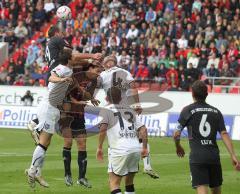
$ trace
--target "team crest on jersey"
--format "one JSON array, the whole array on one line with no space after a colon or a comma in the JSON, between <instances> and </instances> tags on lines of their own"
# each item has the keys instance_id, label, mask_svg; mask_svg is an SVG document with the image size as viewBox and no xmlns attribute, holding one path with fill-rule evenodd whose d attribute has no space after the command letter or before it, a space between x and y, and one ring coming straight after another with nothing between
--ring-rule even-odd
<instances>
[{"instance_id":1,"label":"team crest on jersey","mask_svg":"<svg viewBox=\"0 0 240 194\"><path fill-rule=\"evenodd\" d=\"M44 124L44 128L47 130L50 129L50 125L45 122Z\"/></svg>"}]
</instances>

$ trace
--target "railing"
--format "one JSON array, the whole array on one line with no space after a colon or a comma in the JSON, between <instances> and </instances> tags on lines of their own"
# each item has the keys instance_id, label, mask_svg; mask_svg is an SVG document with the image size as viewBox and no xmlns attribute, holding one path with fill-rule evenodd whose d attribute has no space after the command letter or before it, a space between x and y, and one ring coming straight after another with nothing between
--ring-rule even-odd
<instances>
[{"instance_id":1,"label":"railing","mask_svg":"<svg viewBox=\"0 0 240 194\"><path fill-rule=\"evenodd\" d=\"M219 93L223 92L230 93L240 93L240 78L236 77L206 77L206 78L209 82L211 88L211 92ZM223 81L229 81L229 84L222 84Z\"/></svg>"}]
</instances>

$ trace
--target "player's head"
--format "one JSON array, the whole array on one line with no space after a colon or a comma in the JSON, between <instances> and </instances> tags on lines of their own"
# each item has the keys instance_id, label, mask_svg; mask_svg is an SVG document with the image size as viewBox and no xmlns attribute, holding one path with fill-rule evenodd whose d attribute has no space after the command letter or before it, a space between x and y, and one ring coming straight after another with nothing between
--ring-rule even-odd
<instances>
[{"instance_id":1,"label":"player's head","mask_svg":"<svg viewBox=\"0 0 240 194\"><path fill-rule=\"evenodd\" d=\"M117 58L114 56L108 56L104 58L102 65L105 69L108 69L117 65Z\"/></svg>"},{"instance_id":2,"label":"player's head","mask_svg":"<svg viewBox=\"0 0 240 194\"><path fill-rule=\"evenodd\" d=\"M109 90L108 88L106 100L110 103L113 104L119 104L121 100L121 90L117 87L111 87Z\"/></svg>"},{"instance_id":3,"label":"player's head","mask_svg":"<svg viewBox=\"0 0 240 194\"><path fill-rule=\"evenodd\" d=\"M60 29L56 26L54 25L50 27L48 31L48 36L49 38L53 37L57 35L60 35L61 34Z\"/></svg>"},{"instance_id":4,"label":"player's head","mask_svg":"<svg viewBox=\"0 0 240 194\"><path fill-rule=\"evenodd\" d=\"M68 65L69 60L71 60L72 56L72 50L70 49L63 49L59 54L59 58L60 64L64 65Z\"/></svg>"},{"instance_id":5,"label":"player's head","mask_svg":"<svg viewBox=\"0 0 240 194\"><path fill-rule=\"evenodd\" d=\"M208 95L208 89L206 84L202 81L198 80L199 81L195 81L192 86L192 95L194 100L198 102L204 102L206 99Z\"/></svg>"},{"instance_id":6,"label":"player's head","mask_svg":"<svg viewBox=\"0 0 240 194\"><path fill-rule=\"evenodd\" d=\"M92 63L94 64L91 64L88 66L82 69L83 71L87 72L87 76L92 80L96 79L100 74L101 73L103 69L102 66L95 64L97 63Z\"/></svg>"}]
</instances>

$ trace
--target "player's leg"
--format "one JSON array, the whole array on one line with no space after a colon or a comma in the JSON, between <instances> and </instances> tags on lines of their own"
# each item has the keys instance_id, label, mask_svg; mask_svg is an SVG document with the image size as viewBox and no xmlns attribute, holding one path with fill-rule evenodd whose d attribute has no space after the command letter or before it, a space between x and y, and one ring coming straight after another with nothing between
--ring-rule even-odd
<instances>
[{"instance_id":1,"label":"player's leg","mask_svg":"<svg viewBox=\"0 0 240 194\"><path fill-rule=\"evenodd\" d=\"M109 172L109 185L111 193L112 194L122 194L120 187L120 183L121 183L122 176L119 176L113 173L114 172Z\"/></svg>"},{"instance_id":2,"label":"player's leg","mask_svg":"<svg viewBox=\"0 0 240 194\"><path fill-rule=\"evenodd\" d=\"M135 173L129 173L125 178L125 194L135 194L134 181Z\"/></svg>"},{"instance_id":3,"label":"player's leg","mask_svg":"<svg viewBox=\"0 0 240 194\"><path fill-rule=\"evenodd\" d=\"M209 171L210 179L210 183L209 185L211 189L211 193L214 194L221 194L221 187L223 180L222 175L222 171L221 164L215 164L213 165L209 165Z\"/></svg>"},{"instance_id":4,"label":"player's leg","mask_svg":"<svg viewBox=\"0 0 240 194\"><path fill-rule=\"evenodd\" d=\"M80 129L78 133L80 132L80 134L77 134L75 137L78 149L78 161L79 171L79 175L77 183L78 184L82 185L88 188L90 188L92 187L87 178L86 179L87 163L87 158L86 143L87 137L86 130L84 129Z\"/></svg>"},{"instance_id":5,"label":"player's leg","mask_svg":"<svg viewBox=\"0 0 240 194\"><path fill-rule=\"evenodd\" d=\"M221 194L221 186L213 188L211 188L211 193L214 194Z\"/></svg>"},{"instance_id":6,"label":"player's leg","mask_svg":"<svg viewBox=\"0 0 240 194\"><path fill-rule=\"evenodd\" d=\"M73 184L71 170L71 155L72 139L72 133L70 128L68 127L64 127L66 128L62 129L62 134L64 138L64 144L62 153L64 165L65 177L65 184L68 186L74 185Z\"/></svg>"},{"instance_id":7,"label":"player's leg","mask_svg":"<svg viewBox=\"0 0 240 194\"><path fill-rule=\"evenodd\" d=\"M209 171L208 167L209 168L207 164L200 164L190 163L190 167L192 183L192 187L197 190L197 194L206 194L208 193L208 189L210 182Z\"/></svg>"},{"instance_id":8,"label":"player's leg","mask_svg":"<svg viewBox=\"0 0 240 194\"><path fill-rule=\"evenodd\" d=\"M208 185L203 185L199 186L196 188L197 194L208 194Z\"/></svg>"},{"instance_id":9,"label":"player's leg","mask_svg":"<svg viewBox=\"0 0 240 194\"><path fill-rule=\"evenodd\" d=\"M28 177L28 182L29 184L32 188L35 187L35 183L36 179L37 169L42 167L44 162L45 154L49 145L51 141L52 134L48 133L44 131L42 131L40 135L40 139L39 143L36 147L33 153L33 155L31 164L30 168L26 171L26 173Z\"/></svg>"},{"instance_id":10,"label":"player's leg","mask_svg":"<svg viewBox=\"0 0 240 194\"><path fill-rule=\"evenodd\" d=\"M35 119L34 119L28 122L27 127L36 145L39 144L39 139L40 131L36 130L38 129L36 128L39 123L38 118L37 118Z\"/></svg>"},{"instance_id":11,"label":"player's leg","mask_svg":"<svg viewBox=\"0 0 240 194\"><path fill-rule=\"evenodd\" d=\"M150 146L151 145L147 144L148 151L148 155L147 156L143 158L144 169L144 173L148 174L150 177L155 179L159 178L159 176L152 168L151 163L150 150ZM140 142L142 141L140 138ZM141 145L142 147L142 142Z\"/></svg>"}]
</instances>

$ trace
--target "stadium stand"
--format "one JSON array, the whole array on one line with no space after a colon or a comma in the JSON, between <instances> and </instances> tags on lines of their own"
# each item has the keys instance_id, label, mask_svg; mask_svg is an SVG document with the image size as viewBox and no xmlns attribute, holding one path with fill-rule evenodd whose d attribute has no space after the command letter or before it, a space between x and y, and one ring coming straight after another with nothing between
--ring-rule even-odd
<instances>
[{"instance_id":1,"label":"stadium stand","mask_svg":"<svg viewBox=\"0 0 240 194\"><path fill-rule=\"evenodd\" d=\"M224 0L147 0L73 0L72 1L62 0L3 0L0 4L0 40L9 43L9 50L11 57L0 67L0 84L9 85L44 85L44 73L47 69L44 57L44 50L46 42L46 31L50 24L56 23L55 12L57 7L63 4L68 4L72 11L73 18L66 23L66 40L72 44L74 49L83 52L101 52L116 55L120 66L130 71L138 81L145 81L141 85L145 88L159 89L163 88L176 91L187 91L194 80L199 79L205 76L205 81L212 86L211 77L218 77L223 79L213 84L220 86L213 86L217 92L226 91L233 93L238 92L237 79L230 79L239 76L240 68L240 1ZM230 86L230 90L222 90L222 86ZM167 83L169 87L160 86Z\"/></svg>"}]
</instances>

